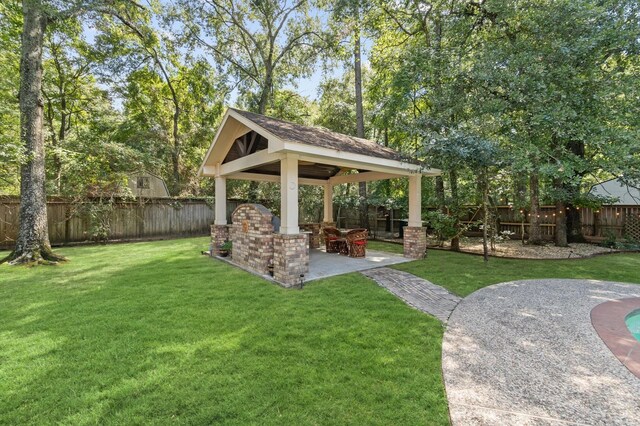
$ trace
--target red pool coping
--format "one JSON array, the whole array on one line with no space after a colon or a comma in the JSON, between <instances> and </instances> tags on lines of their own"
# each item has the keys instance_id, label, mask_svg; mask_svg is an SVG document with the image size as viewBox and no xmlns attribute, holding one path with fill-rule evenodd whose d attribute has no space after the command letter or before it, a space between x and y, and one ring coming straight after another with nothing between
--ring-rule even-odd
<instances>
[{"instance_id":1,"label":"red pool coping","mask_svg":"<svg viewBox=\"0 0 640 426\"><path fill-rule=\"evenodd\" d=\"M599 336L610 350L631 373L640 379L640 342L630 332L625 322L626 316L632 312L640 308L640 297L615 300L603 303L598 305L591 310L591 321Z\"/></svg>"}]
</instances>

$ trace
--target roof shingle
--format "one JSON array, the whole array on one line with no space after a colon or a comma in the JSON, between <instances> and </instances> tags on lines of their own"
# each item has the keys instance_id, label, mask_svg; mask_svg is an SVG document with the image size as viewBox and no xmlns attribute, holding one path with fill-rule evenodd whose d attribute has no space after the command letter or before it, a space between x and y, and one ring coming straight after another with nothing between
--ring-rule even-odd
<instances>
[{"instance_id":1,"label":"roof shingle","mask_svg":"<svg viewBox=\"0 0 640 426\"><path fill-rule=\"evenodd\" d=\"M230 109L260 126L282 140L285 141L310 145L379 158L418 164L420 163L414 159L406 157L396 151L378 144L369 140L350 136L330 131L323 128L306 126L270 117L233 108Z\"/></svg>"}]
</instances>

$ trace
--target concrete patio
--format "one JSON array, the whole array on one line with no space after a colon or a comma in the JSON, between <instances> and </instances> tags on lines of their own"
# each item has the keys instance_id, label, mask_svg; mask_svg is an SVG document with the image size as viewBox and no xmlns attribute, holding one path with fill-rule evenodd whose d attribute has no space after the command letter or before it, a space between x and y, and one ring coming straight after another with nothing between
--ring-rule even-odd
<instances>
[{"instance_id":1,"label":"concrete patio","mask_svg":"<svg viewBox=\"0 0 640 426\"><path fill-rule=\"evenodd\" d=\"M366 257L362 258L353 258L340 255L336 253L326 253L324 249L313 249L309 251L310 255L309 271L305 276L305 281L315 280L317 279L376 268L407 262L413 260L400 255L395 255L390 253L371 250L366 250Z\"/></svg>"}]
</instances>

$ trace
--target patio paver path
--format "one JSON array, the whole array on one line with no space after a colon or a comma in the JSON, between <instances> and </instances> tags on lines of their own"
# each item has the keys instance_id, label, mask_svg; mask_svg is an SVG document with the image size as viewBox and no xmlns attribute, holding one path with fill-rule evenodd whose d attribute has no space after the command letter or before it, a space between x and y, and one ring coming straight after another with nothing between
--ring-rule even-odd
<instances>
[{"instance_id":1,"label":"patio paver path","mask_svg":"<svg viewBox=\"0 0 640 426\"><path fill-rule=\"evenodd\" d=\"M388 268L378 268L360 272L364 275L372 279L411 306L421 311L434 316L444 323L446 323L453 310L462 299L444 288L409 273Z\"/></svg>"}]
</instances>

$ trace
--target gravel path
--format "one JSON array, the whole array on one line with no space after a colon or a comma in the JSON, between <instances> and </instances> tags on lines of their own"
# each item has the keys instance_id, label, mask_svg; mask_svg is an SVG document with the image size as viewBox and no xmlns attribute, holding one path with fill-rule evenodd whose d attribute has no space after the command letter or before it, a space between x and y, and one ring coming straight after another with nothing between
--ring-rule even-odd
<instances>
[{"instance_id":1,"label":"gravel path","mask_svg":"<svg viewBox=\"0 0 640 426\"><path fill-rule=\"evenodd\" d=\"M364 275L372 279L411 306L421 311L434 316L444 323L446 323L453 310L461 299L444 288L409 273L388 268L378 268L360 272Z\"/></svg>"},{"instance_id":2,"label":"gravel path","mask_svg":"<svg viewBox=\"0 0 640 426\"><path fill-rule=\"evenodd\" d=\"M588 280L531 280L505 283L481 289L462 300L450 317L443 343L443 371L453 425L543 425L577 424L600 425L640 425L640 380L634 376L616 359L597 334L590 321L590 312L593 307L608 300L640 296L640 286L636 285Z\"/></svg>"}]
</instances>

